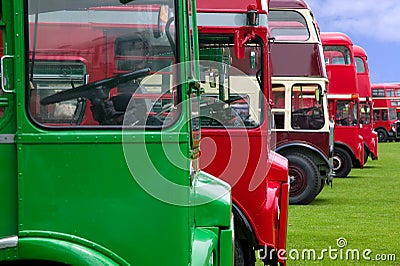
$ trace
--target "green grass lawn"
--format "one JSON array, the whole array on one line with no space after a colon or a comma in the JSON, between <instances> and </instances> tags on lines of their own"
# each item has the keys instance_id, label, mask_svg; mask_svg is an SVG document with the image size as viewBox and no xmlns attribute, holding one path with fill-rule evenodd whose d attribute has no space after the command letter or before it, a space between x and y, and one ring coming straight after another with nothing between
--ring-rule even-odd
<instances>
[{"instance_id":1,"label":"green grass lawn","mask_svg":"<svg viewBox=\"0 0 400 266\"><path fill-rule=\"evenodd\" d=\"M378 149L379 160L373 161L369 159L364 169L353 169L347 178L335 178L332 189L326 185L323 190L311 204L304 206L289 206L289 212L287 245L288 257L288 265L400 265L400 143L384 143L379 145ZM393 256L394 253L396 261L382 261L375 260L376 255L382 255L381 258ZM336 241L341 238L348 244L344 247L339 249ZM317 259L312 259L313 255L311 249L315 250ZM368 258L372 260L363 259L363 251ZM361 255L357 260L357 252ZM321 251L326 250L321 257ZM295 259L299 253L299 260ZM302 259L303 250L305 259ZM311 259L307 259L309 253Z\"/></svg>"}]
</instances>

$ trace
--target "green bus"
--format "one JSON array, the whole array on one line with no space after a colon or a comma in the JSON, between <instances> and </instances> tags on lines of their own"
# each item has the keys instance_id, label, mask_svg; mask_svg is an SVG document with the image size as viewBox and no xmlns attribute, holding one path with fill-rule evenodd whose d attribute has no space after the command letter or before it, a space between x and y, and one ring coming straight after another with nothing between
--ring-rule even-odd
<instances>
[{"instance_id":1,"label":"green bus","mask_svg":"<svg viewBox=\"0 0 400 266\"><path fill-rule=\"evenodd\" d=\"M232 247L233 239L230 185L200 170L198 162L200 137L198 116L200 89L194 77L199 68L195 60L198 56L196 31L195 15L195 2L176 0L16 0L1 1L0 20L1 37L0 144L1 163L0 188L0 264L73 265L233 265Z\"/></svg>"}]
</instances>

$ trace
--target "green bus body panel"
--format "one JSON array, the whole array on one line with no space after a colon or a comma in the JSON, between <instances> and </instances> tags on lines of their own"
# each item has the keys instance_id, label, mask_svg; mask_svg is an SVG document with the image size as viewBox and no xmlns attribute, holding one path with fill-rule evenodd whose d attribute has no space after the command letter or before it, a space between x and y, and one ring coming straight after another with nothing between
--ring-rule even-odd
<instances>
[{"instance_id":1,"label":"green bus body panel","mask_svg":"<svg viewBox=\"0 0 400 266\"><path fill-rule=\"evenodd\" d=\"M17 196L16 161L16 151L15 144L12 143L8 144L0 144L0 153L1 157L0 170L0 200L1 204L0 211L0 238L4 237L13 236L17 235Z\"/></svg>"},{"instance_id":2,"label":"green bus body panel","mask_svg":"<svg viewBox=\"0 0 400 266\"><path fill-rule=\"evenodd\" d=\"M19 259L23 260L26 259L55 261L71 265L88 265L86 266L95 265L127 265L127 263L120 260L113 260L110 254L105 255L90 248L62 240L34 237L20 238L18 244L18 249Z\"/></svg>"},{"instance_id":3,"label":"green bus body panel","mask_svg":"<svg viewBox=\"0 0 400 266\"><path fill-rule=\"evenodd\" d=\"M15 95L13 94L0 93L0 108L3 113L0 117L0 168L0 200L1 204L0 211L0 238L8 237L17 235L17 162L16 147L12 140L17 128L16 124ZM13 3L13 1L0 1L2 8L2 14L0 22L0 28L3 42L5 41L10 44L7 48L2 49L3 55L10 55L14 54L14 42L15 36L13 28L6 28L5 25L14 22L14 13L11 11L13 6L18 4ZM13 63L14 59L4 60L5 64L4 72L9 76L8 82L12 84L12 71L7 71L11 68L16 69L15 63ZM13 89L12 85L6 89ZM7 137L8 141L4 141Z\"/></svg>"},{"instance_id":4,"label":"green bus body panel","mask_svg":"<svg viewBox=\"0 0 400 266\"><path fill-rule=\"evenodd\" d=\"M232 265L234 264L233 253L233 244L234 246L233 239L233 233L234 235L233 228L233 222L230 229L222 230L221 229L220 236L220 255L219 253L220 264L218 265Z\"/></svg>"},{"instance_id":5,"label":"green bus body panel","mask_svg":"<svg viewBox=\"0 0 400 266\"><path fill-rule=\"evenodd\" d=\"M129 262L140 265L150 265L153 260L148 251L153 250L162 258L165 265L184 265L188 263L187 259L190 252L190 234L192 225L188 224L189 218L189 212L188 207L175 206L161 201L145 192L136 182L130 173L125 161L121 144L43 144L30 144L19 145L18 156L20 165L19 169L27 169L20 173L19 195L23 195L19 208L19 231L30 230L60 232L85 239L102 246L114 252ZM161 153L158 158L159 169L170 169L169 162ZM188 182L188 172L174 170L174 178ZM149 144L149 150L156 152L163 151L160 143ZM144 168L153 167L142 163L138 157L138 165ZM154 247L163 247L156 251Z\"/></svg>"},{"instance_id":6,"label":"green bus body panel","mask_svg":"<svg viewBox=\"0 0 400 266\"><path fill-rule=\"evenodd\" d=\"M24 0L2 1L2 20L0 25L3 35L4 54L15 56L6 64L13 70L4 74L12 83L11 88L16 93L6 93L0 96L2 105L6 109L0 120L0 134L15 135L15 143L0 143L1 168L0 183L0 200L5 203L0 210L0 238L18 235L18 246L0 250L0 260L39 259L81 265L153 265L158 264L167 265L202 265L209 261L212 251L216 250L217 265L232 265L232 225L230 221L231 202L229 185L199 171L191 181L191 167L190 124L186 122L191 113L189 104L183 105L182 114L176 124L162 131L150 130L145 132L133 131L127 134L129 139L125 142L121 129L95 128L89 130L60 128L56 129L44 128L34 124L27 115L26 97L27 83L25 29L23 12ZM141 181L159 177L153 175L155 170L171 182L185 187L185 192L179 194L168 191L175 200L187 204L179 206L161 200L155 195L149 194L141 185ZM189 30L184 1L178 1L179 43L189 43ZM204 206L194 206L196 201L213 198L212 191L206 191L199 186L204 183L213 183L218 191L226 190L223 196ZM179 53L181 62L189 60L189 49L182 49ZM172 161L164 151L170 149L181 154ZM182 84L182 101L188 98L188 83ZM188 66L182 68L181 74L184 80L190 77ZM145 149L149 157L139 154ZM161 184L154 184L155 188L162 189ZM151 168L148 175L141 175ZM140 170L132 173L132 167Z\"/></svg>"},{"instance_id":7,"label":"green bus body panel","mask_svg":"<svg viewBox=\"0 0 400 266\"><path fill-rule=\"evenodd\" d=\"M206 227L215 225L229 227L230 223L231 207L230 186L222 180L217 179L217 180L210 175L200 170L197 174L196 183L197 181L196 190L196 202L200 203L200 205L196 207L196 225ZM220 200L211 200L217 198ZM201 204L202 202L206 202L205 204Z\"/></svg>"}]
</instances>

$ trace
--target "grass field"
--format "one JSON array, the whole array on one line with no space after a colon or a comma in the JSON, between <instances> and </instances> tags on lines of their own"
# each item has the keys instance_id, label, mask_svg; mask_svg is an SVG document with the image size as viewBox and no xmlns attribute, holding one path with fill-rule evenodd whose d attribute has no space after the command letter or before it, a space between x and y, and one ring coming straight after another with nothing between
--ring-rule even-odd
<instances>
[{"instance_id":1,"label":"grass field","mask_svg":"<svg viewBox=\"0 0 400 266\"><path fill-rule=\"evenodd\" d=\"M373 161L369 159L364 169L353 169L347 178L335 179L332 188L326 186L318 197L310 204L306 206L289 206L288 234L287 243L288 265L400 265L400 143L384 143L379 145L378 149L379 160Z\"/></svg>"}]
</instances>

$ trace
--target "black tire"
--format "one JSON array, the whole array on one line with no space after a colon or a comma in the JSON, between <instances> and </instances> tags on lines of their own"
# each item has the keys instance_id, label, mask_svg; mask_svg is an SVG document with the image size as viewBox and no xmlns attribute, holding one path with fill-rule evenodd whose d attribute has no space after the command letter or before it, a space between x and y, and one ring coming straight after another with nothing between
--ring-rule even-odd
<instances>
[{"instance_id":1,"label":"black tire","mask_svg":"<svg viewBox=\"0 0 400 266\"><path fill-rule=\"evenodd\" d=\"M364 165L367 163L369 155L369 152L365 146L364 148Z\"/></svg>"},{"instance_id":2,"label":"black tire","mask_svg":"<svg viewBox=\"0 0 400 266\"><path fill-rule=\"evenodd\" d=\"M378 135L378 142L387 142L388 138L388 134L385 129L379 128L381 129L377 129L376 131Z\"/></svg>"},{"instance_id":3,"label":"black tire","mask_svg":"<svg viewBox=\"0 0 400 266\"><path fill-rule=\"evenodd\" d=\"M352 166L352 161L350 155L343 149L339 147L335 147L334 149L333 162L333 173L334 177L338 177L340 178L347 177L351 170Z\"/></svg>"},{"instance_id":4,"label":"black tire","mask_svg":"<svg viewBox=\"0 0 400 266\"><path fill-rule=\"evenodd\" d=\"M322 191L325 185L325 181L326 182L324 178L322 181L321 179L321 184L318 194Z\"/></svg>"},{"instance_id":5,"label":"black tire","mask_svg":"<svg viewBox=\"0 0 400 266\"><path fill-rule=\"evenodd\" d=\"M234 253L234 266L245 266L254 265L255 263L255 252L252 247L248 244L248 241L244 240L235 239L235 241L234 246L235 244Z\"/></svg>"},{"instance_id":6,"label":"black tire","mask_svg":"<svg viewBox=\"0 0 400 266\"><path fill-rule=\"evenodd\" d=\"M321 187L321 179L319 171L316 165L308 156L298 153L287 154L286 157L288 159L289 165L290 187L290 191L289 204L300 204L305 205L310 203L317 196L320 191Z\"/></svg>"}]
</instances>

